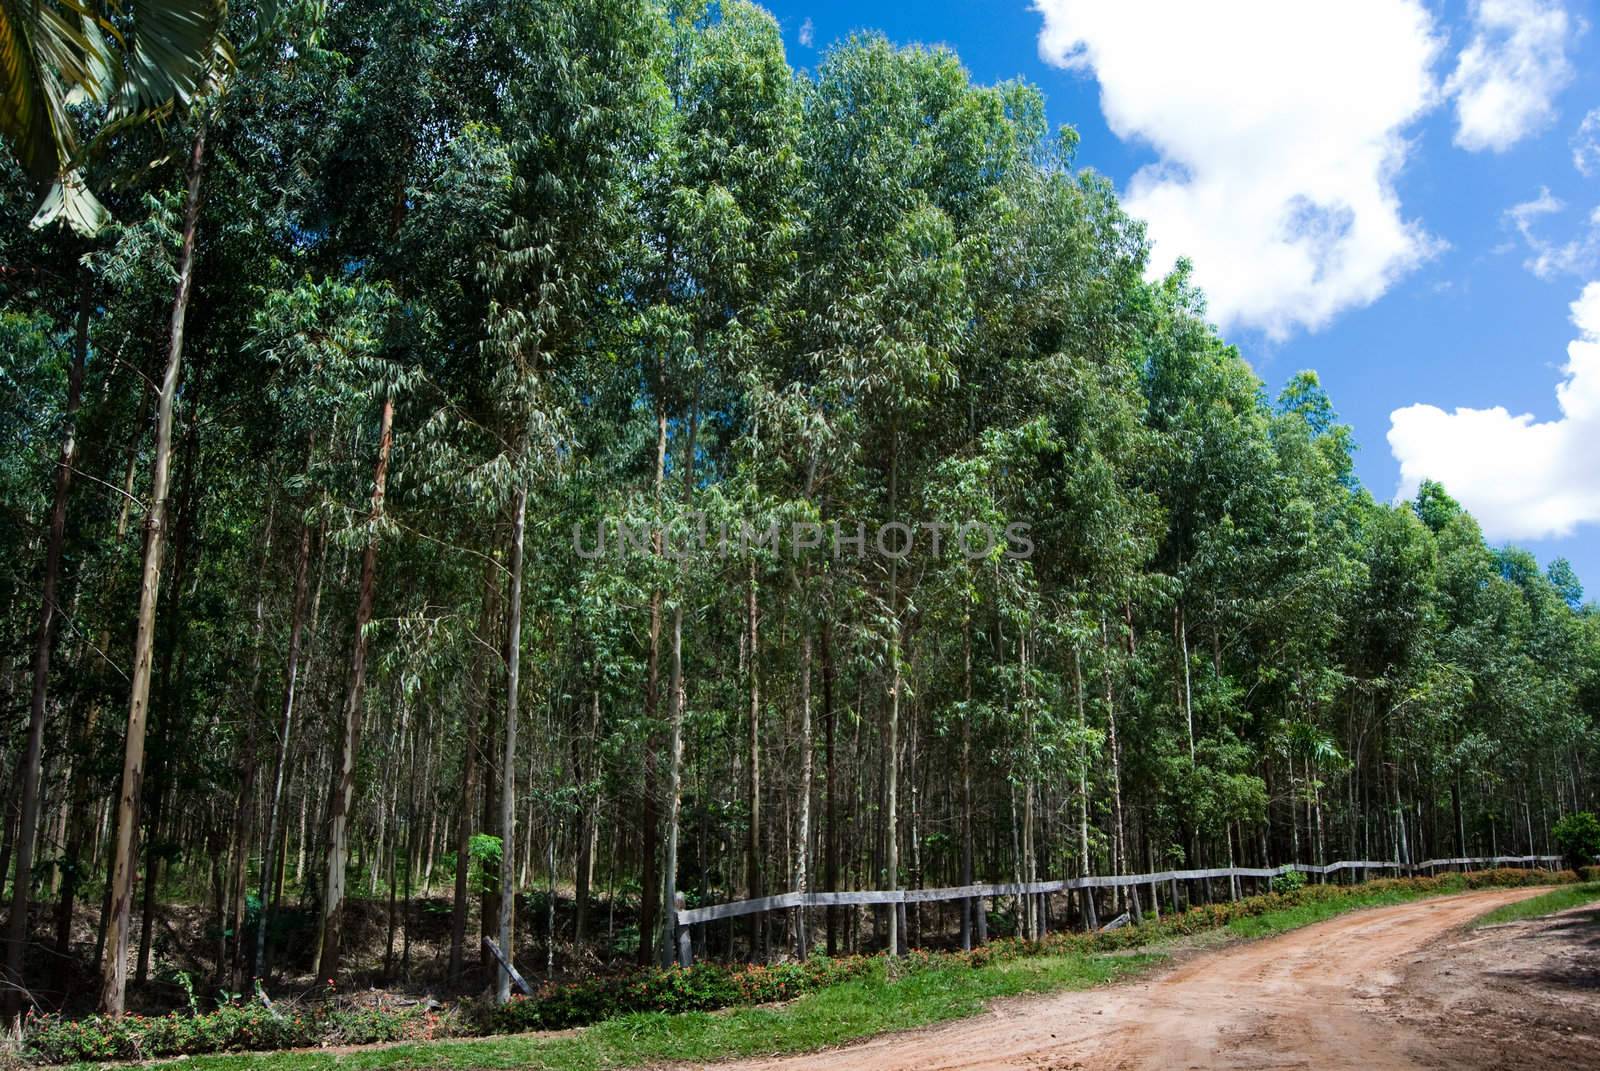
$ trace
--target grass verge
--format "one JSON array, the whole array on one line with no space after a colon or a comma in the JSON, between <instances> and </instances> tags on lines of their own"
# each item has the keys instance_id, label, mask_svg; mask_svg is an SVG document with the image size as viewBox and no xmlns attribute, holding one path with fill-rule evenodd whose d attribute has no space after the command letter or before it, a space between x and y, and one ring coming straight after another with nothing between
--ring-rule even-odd
<instances>
[{"instance_id":1,"label":"grass verge","mask_svg":"<svg viewBox=\"0 0 1600 1071\"><path fill-rule=\"evenodd\" d=\"M780 1005L737 1009L722 1012L638 1013L613 1019L565 1036L530 1034L410 1044L343 1052L304 1051L205 1055L153 1066L167 1071L372 1071L396 1069L515 1068L531 1071L596 1071L673 1061L702 1062L749 1055L804 1052L880 1034L978 1014L991 999L1015 995L1086 988L1137 972L1164 958L1158 955L1066 954L999 961L975 968L960 964L926 966L891 978L880 959L865 976Z\"/></svg>"},{"instance_id":2,"label":"grass verge","mask_svg":"<svg viewBox=\"0 0 1600 1071\"><path fill-rule=\"evenodd\" d=\"M992 999L1023 994L1082 989L1123 978L1159 963L1174 946L1270 936L1359 909L1396 904L1483 887L1529 883L1537 878L1523 871L1379 882L1353 887L1311 886L1293 893L1219 904L1100 936L1057 934L1031 952L994 946L992 958L918 953L896 963L892 973L884 959L874 958L861 975L782 1004L677 1013L641 1012L619 1016L567 1034L538 1033L413 1042L373 1048L217 1053L146 1065L154 1071L384 1071L391 1069L529 1069L533 1071L598 1071L674 1062L697 1063L746 1056L812 1051L867 1037L975 1015ZM1560 888L1517 905L1525 917L1600 898L1600 883ZM75 1064L80 1069L115 1065Z\"/></svg>"},{"instance_id":3,"label":"grass verge","mask_svg":"<svg viewBox=\"0 0 1600 1071\"><path fill-rule=\"evenodd\" d=\"M1587 882L1580 884L1562 886L1538 896L1500 907L1479 918L1473 925L1482 926L1499 924L1540 917L1600 900L1600 882Z\"/></svg>"}]
</instances>

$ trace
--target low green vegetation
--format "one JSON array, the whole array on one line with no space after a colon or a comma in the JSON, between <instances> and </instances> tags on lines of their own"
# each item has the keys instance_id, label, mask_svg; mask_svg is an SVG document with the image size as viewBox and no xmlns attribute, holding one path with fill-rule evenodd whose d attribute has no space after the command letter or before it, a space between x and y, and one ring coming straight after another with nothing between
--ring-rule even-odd
<instances>
[{"instance_id":1,"label":"low green vegetation","mask_svg":"<svg viewBox=\"0 0 1600 1071\"><path fill-rule=\"evenodd\" d=\"M465 1005L440 1012L410 1008L356 1015L323 1008L269 1019L263 1009L234 1006L203 1015L31 1022L27 1039L33 1060L56 1063L197 1053L218 1049L264 1049L402 1039L402 1044L357 1051L228 1052L193 1056L181 1065L194 1071L310 1071L325 1068L620 1068L666 1061L697 1061L752 1054L806 1051L874 1035L969 1016L998 997L1084 988L1115 980L1159 962L1167 948L1185 938L1211 933L1241 938L1268 936L1350 911L1474 889L1570 882L1570 876L1538 871L1497 870L1432 878L1385 879L1352 886L1312 884L1206 905L1102 934L1058 932L1034 942L1005 938L967 952L916 951L891 963L883 957L816 958L805 964L740 967L704 964L551 985L499 1009ZM1528 902L1534 904L1589 888L1600 896L1600 884L1571 885ZM575 1034L506 1033L584 1025L595 1024Z\"/></svg>"},{"instance_id":2,"label":"low green vegetation","mask_svg":"<svg viewBox=\"0 0 1600 1071\"><path fill-rule=\"evenodd\" d=\"M864 976L783 1005L742 1008L722 1013L634 1013L594 1026L574 1035L517 1035L482 1039L409 1044L352 1052L298 1052L209 1056L156 1067L216 1071L365 1071L369 1069L508 1068L584 1071L678 1061L699 1062L760 1054L809 1051L869 1036L974 1015L991 999L1014 995L1085 988L1129 974L1160 960L1159 955L1113 956L1070 953L991 962L977 969L939 957L919 957L891 977L884 960L877 958Z\"/></svg>"},{"instance_id":3,"label":"low green vegetation","mask_svg":"<svg viewBox=\"0 0 1600 1071\"><path fill-rule=\"evenodd\" d=\"M1557 888L1539 896L1502 906L1481 917L1475 925L1481 926L1492 925L1545 916L1600 900L1600 881L1587 881Z\"/></svg>"},{"instance_id":4,"label":"low green vegetation","mask_svg":"<svg viewBox=\"0 0 1600 1071\"><path fill-rule=\"evenodd\" d=\"M1563 816L1552 829L1554 839L1568 866L1578 871L1600 858L1600 820L1593 812L1583 811Z\"/></svg>"}]
</instances>

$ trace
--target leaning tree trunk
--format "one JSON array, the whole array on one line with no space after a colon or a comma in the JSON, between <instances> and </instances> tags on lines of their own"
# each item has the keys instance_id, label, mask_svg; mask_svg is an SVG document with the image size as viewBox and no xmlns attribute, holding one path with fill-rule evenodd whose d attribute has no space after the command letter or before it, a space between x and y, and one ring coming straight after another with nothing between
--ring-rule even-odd
<instances>
[{"instance_id":1,"label":"leaning tree trunk","mask_svg":"<svg viewBox=\"0 0 1600 1071\"><path fill-rule=\"evenodd\" d=\"M159 391L154 467L145 524L146 530L123 770L118 802L111 871L110 898L99 1004L101 1013L120 1018L124 1011L127 979L127 955L132 912L133 845L139 800L142 793L146 726L153 659L155 622L165 530L166 499L169 485L174 402L180 375L186 317L193 281L194 248L198 223L206 128L203 119L195 135L189 166L177 286L171 313L166 366Z\"/></svg>"},{"instance_id":2,"label":"leaning tree trunk","mask_svg":"<svg viewBox=\"0 0 1600 1071\"><path fill-rule=\"evenodd\" d=\"M78 725L77 753L81 759L74 766L71 790L72 812L65 854L66 876L57 905L56 944L59 969L63 980L71 976L71 925L78 891L86 869L94 863L83 859L85 839L91 836L91 771L81 757L88 754L101 715L102 701L98 696L90 702L85 715ZM137 471L138 445L149 395L142 390L133 440L130 445L121 488L121 499L113 546L122 548L130 524L133 489ZM108 651L111 640L109 629L101 629L97 650ZM95 955L95 966L98 970L104 932L103 911Z\"/></svg>"},{"instance_id":3,"label":"leaning tree trunk","mask_svg":"<svg viewBox=\"0 0 1600 1071\"><path fill-rule=\"evenodd\" d=\"M89 279L86 269L81 280L76 339L68 384L63 434L56 473L34 654L29 724L22 764L20 814L16 844L13 894L7 931L5 1015L8 1021L20 1013L23 991L23 963L27 940L33 854L39 815L43 740L48 706L48 680L57 612L56 600L72 471L77 451L76 424L88 347L89 305Z\"/></svg>"},{"instance_id":4,"label":"leaning tree trunk","mask_svg":"<svg viewBox=\"0 0 1600 1071\"><path fill-rule=\"evenodd\" d=\"M528 493L525 486L518 490L515 500L510 555L510 576L508 584L506 657L507 673L502 761L502 783L500 815L501 847L500 893L497 934L502 953L507 962L514 958L513 925L517 884L514 866L515 798L515 767L520 667L524 535ZM510 1000L511 976L503 962L497 971L496 1000L503 1004Z\"/></svg>"},{"instance_id":5,"label":"leaning tree trunk","mask_svg":"<svg viewBox=\"0 0 1600 1071\"><path fill-rule=\"evenodd\" d=\"M366 630L373 613L378 542L376 524L382 518L388 466L392 447L393 397L386 394L380 418L379 443L369 518L374 530L369 531L363 557L350 673L337 761L334 766L330 806L328 853L322 920L322 938L317 978L334 981L338 977L341 951L342 913L346 876L348 820L354 794L354 772L360 745L367 648Z\"/></svg>"}]
</instances>

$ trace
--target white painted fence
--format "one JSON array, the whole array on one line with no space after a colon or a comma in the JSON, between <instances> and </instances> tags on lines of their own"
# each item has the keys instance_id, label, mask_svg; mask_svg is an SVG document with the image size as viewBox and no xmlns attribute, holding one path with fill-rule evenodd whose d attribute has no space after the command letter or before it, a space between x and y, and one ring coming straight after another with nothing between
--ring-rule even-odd
<instances>
[{"instance_id":1,"label":"white painted fence","mask_svg":"<svg viewBox=\"0 0 1600 1071\"><path fill-rule=\"evenodd\" d=\"M1529 867L1561 861L1558 856L1498 856L1434 859L1412 864L1395 861L1339 861L1325 865L1291 864L1270 868L1237 867L1170 871L1134 875L1094 876L1026 883L991 883L937 888L791 893L693 908L677 907L678 961L689 962L690 926L770 911L837 906L895 905L1012 896L1049 894L1081 890L1166 884L1176 889L1177 882L1211 879L1273 879L1291 871L1327 876L1346 871L1394 871L1397 875L1436 874L1441 868L1519 865Z\"/></svg>"}]
</instances>

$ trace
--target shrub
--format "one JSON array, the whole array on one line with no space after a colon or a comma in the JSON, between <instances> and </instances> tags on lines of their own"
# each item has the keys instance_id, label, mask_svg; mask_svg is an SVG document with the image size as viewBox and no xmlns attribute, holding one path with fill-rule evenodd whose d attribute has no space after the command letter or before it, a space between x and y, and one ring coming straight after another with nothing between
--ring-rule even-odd
<instances>
[{"instance_id":1,"label":"shrub","mask_svg":"<svg viewBox=\"0 0 1600 1071\"><path fill-rule=\"evenodd\" d=\"M505 1005L480 1010L477 1025L485 1034L576 1027L635 1012L666 1012L703 1011L787 1000L866 973L872 961L865 957L830 958L819 955L804 962L732 967L706 962L689 967L649 968L617 976L594 976L570 982L547 984L531 997L515 997Z\"/></svg>"},{"instance_id":2,"label":"shrub","mask_svg":"<svg viewBox=\"0 0 1600 1071\"><path fill-rule=\"evenodd\" d=\"M1591 812L1584 811L1568 815L1560 819L1552 829L1552 835L1568 866L1577 872L1592 863L1600 853L1600 820Z\"/></svg>"},{"instance_id":3,"label":"shrub","mask_svg":"<svg viewBox=\"0 0 1600 1071\"><path fill-rule=\"evenodd\" d=\"M1290 870L1272 879L1271 886L1273 892L1281 894L1290 893L1300 889L1305 886L1306 882L1305 874L1298 870Z\"/></svg>"},{"instance_id":4,"label":"shrub","mask_svg":"<svg viewBox=\"0 0 1600 1071\"><path fill-rule=\"evenodd\" d=\"M283 1007L269 1008L252 1002L230 1001L209 1012L196 1014L175 1012L157 1018L130 1014L119 1019L95 1015L75 1020L29 1014L25 1022L24 1045L32 1060L49 1063L89 1062L120 1059L143 1059L214 1052L271 1050L328 1043L361 1044L410 1038L420 1040L450 1032L431 1009L415 1006L407 1008L366 1007L341 1008L331 1002L303 1010Z\"/></svg>"}]
</instances>

